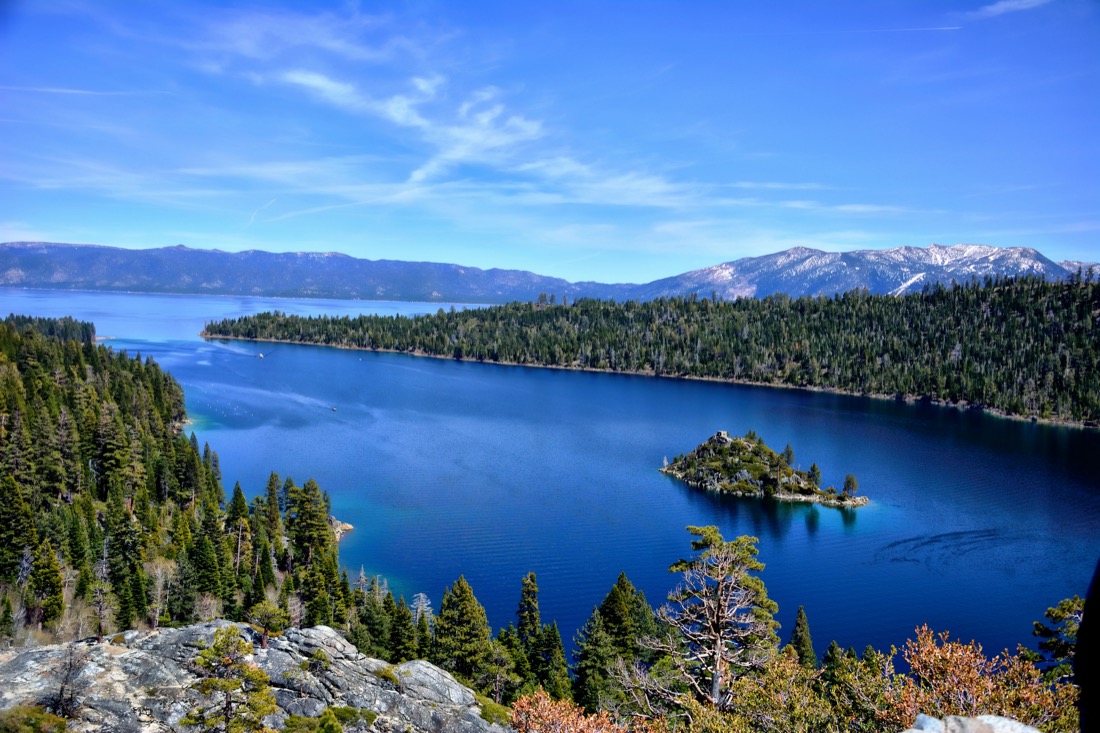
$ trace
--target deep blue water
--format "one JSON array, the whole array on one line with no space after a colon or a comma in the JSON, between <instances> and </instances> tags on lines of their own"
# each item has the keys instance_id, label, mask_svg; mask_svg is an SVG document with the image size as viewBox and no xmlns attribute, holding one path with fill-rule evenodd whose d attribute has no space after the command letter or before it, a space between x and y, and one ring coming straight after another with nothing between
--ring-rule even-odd
<instances>
[{"instance_id":1,"label":"deep blue water","mask_svg":"<svg viewBox=\"0 0 1100 733\"><path fill-rule=\"evenodd\" d=\"M90 318L115 347L153 356L183 383L197 436L219 452L227 487L239 480L249 497L261 491L271 469L300 483L313 476L332 495L334 514L357 527L341 544L342 563L386 576L397 593L426 592L437 604L447 586L464 573L497 628L513 620L523 574L537 572L543 620L557 619L567 642L623 570L657 604L676 581L666 567L689 552L686 525L717 524L725 535L756 534L769 594L779 603L782 638L788 638L798 605L805 605L819 654L833 637L847 647L900 645L921 622L995 650L1031 642L1031 622L1066 595L1083 594L1100 552L1100 433L1001 419L971 412L817 393L640 377L519 368L312 347L203 341L196 336L204 320L277 308L294 313L434 312L440 305L0 290L0 311ZM663 459L688 450L720 428L740 434L752 428L778 450L789 441L802 468L817 461L828 484L841 485L845 473L854 473L872 504L855 512L718 497L697 492L657 472Z\"/></svg>"}]
</instances>

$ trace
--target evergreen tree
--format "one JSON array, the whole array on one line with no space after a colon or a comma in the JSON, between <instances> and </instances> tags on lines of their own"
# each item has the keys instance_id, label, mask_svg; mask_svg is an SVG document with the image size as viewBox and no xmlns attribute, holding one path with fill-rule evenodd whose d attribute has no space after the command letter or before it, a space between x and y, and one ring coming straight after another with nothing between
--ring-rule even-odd
<instances>
[{"instance_id":1,"label":"evergreen tree","mask_svg":"<svg viewBox=\"0 0 1100 733\"><path fill-rule=\"evenodd\" d=\"M575 675L573 685L573 699L589 713L594 713L601 709L603 702L611 697L613 687L608 671L618 656L618 651L612 638L605 629L603 619L598 608L594 608L592 614L579 631L575 640L574 663Z\"/></svg>"},{"instance_id":2,"label":"evergreen tree","mask_svg":"<svg viewBox=\"0 0 1100 733\"><path fill-rule=\"evenodd\" d=\"M726 542L715 526L698 527L688 526L688 531L699 539L692 540L692 548L699 554L672 564L670 571L682 573L682 581L668 596L669 603L661 608L660 617L678 635L683 651L669 649L685 683L690 685L714 706L721 706L731 681L748 670L759 667L774 651L777 641L774 630L778 625L773 618L778 606L768 598L764 584L755 574L765 567L757 560L756 537L743 536Z\"/></svg>"},{"instance_id":3,"label":"evergreen tree","mask_svg":"<svg viewBox=\"0 0 1100 733\"><path fill-rule=\"evenodd\" d=\"M483 690L497 703L501 704L510 698L510 694L522 680L515 671L515 663L510 649L498 639L491 642L482 668L474 682Z\"/></svg>"},{"instance_id":4,"label":"evergreen tree","mask_svg":"<svg viewBox=\"0 0 1100 733\"><path fill-rule=\"evenodd\" d=\"M194 591L199 594L222 595L222 579L216 549L211 539L204 534L198 537L192 546L189 558L194 580Z\"/></svg>"},{"instance_id":5,"label":"evergreen tree","mask_svg":"<svg viewBox=\"0 0 1100 733\"><path fill-rule=\"evenodd\" d=\"M0 644L7 645L14 635L15 626L13 610L10 598L4 594L0 610Z\"/></svg>"},{"instance_id":6,"label":"evergreen tree","mask_svg":"<svg viewBox=\"0 0 1100 733\"><path fill-rule=\"evenodd\" d=\"M205 676L194 687L215 704L198 704L181 721L182 725L197 726L203 731L228 731L239 732L267 730L261 721L264 717L278 711L268 676L246 658L254 652L252 645L243 639L238 628L231 626L216 630L211 646L201 651L193 661Z\"/></svg>"},{"instance_id":7,"label":"evergreen tree","mask_svg":"<svg viewBox=\"0 0 1100 733\"><path fill-rule=\"evenodd\" d=\"M538 588L534 571L529 573L522 579L521 596L516 615L518 619L517 631L525 654L530 661L538 648L543 630L538 603Z\"/></svg>"},{"instance_id":8,"label":"evergreen tree","mask_svg":"<svg viewBox=\"0 0 1100 733\"><path fill-rule=\"evenodd\" d=\"M1038 646L1043 655L1042 659L1047 665L1046 678L1052 681L1065 679L1072 682L1074 678L1074 660L1080 626L1084 616L1085 600L1076 595L1059 602L1056 606L1048 608L1043 615L1048 623L1033 621L1033 634L1040 639Z\"/></svg>"},{"instance_id":9,"label":"evergreen tree","mask_svg":"<svg viewBox=\"0 0 1100 733\"><path fill-rule=\"evenodd\" d=\"M416 625L417 659L430 659L433 655L433 638L430 623L430 618L426 615L421 615Z\"/></svg>"},{"instance_id":10,"label":"evergreen tree","mask_svg":"<svg viewBox=\"0 0 1100 733\"><path fill-rule=\"evenodd\" d=\"M536 677L541 685L552 698L558 700L572 698L572 690L559 629L555 620L552 624L543 626L538 643L535 668Z\"/></svg>"},{"instance_id":11,"label":"evergreen tree","mask_svg":"<svg viewBox=\"0 0 1100 733\"><path fill-rule=\"evenodd\" d=\"M391 619L389 645L391 662L398 663L415 659L418 651L417 640L417 630L414 624L412 611L401 597L400 602L395 605Z\"/></svg>"},{"instance_id":12,"label":"evergreen tree","mask_svg":"<svg viewBox=\"0 0 1100 733\"><path fill-rule=\"evenodd\" d=\"M838 682L844 662L844 652L835 639L830 644L823 657L821 666L822 670L821 677L823 683L827 686L835 685Z\"/></svg>"},{"instance_id":13,"label":"evergreen tree","mask_svg":"<svg viewBox=\"0 0 1100 733\"><path fill-rule=\"evenodd\" d=\"M25 500L22 492L11 475L0 478L0 584L10 584L14 582L18 574L20 563L27 548L35 548L38 544L33 515L30 507Z\"/></svg>"},{"instance_id":14,"label":"evergreen tree","mask_svg":"<svg viewBox=\"0 0 1100 733\"><path fill-rule=\"evenodd\" d=\"M247 520L249 516L249 511L247 501L238 481L234 486L232 498L226 512L225 526L235 528L241 520Z\"/></svg>"},{"instance_id":15,"label":"evergreen tree","mask_svg":"<svg viewBox=\"0 0 1100 733\"><path fill-rule=\"evenodd\" d=\"M257 551L258 575L261 584L261 588L273 587L276 582L275 571L270 547L267 541L263 540L259 545Z\"/></svg>"},{"instance_id":16,"label":"evergreen tree","mask_svg":"<svg viewBox=\"0 0 1100 733\"><path fill-rule=\"evenodd\" d=\"M850 474L846 474L843 486L843 493L847 496L854 496L858 489L859 484L854 475L849 473Z\"/></svg>"},{"instance_id":17,"label":"evergreen tree","mask_svg":"<svg viewBox=\"0 0 1100 733\"><path fill-rule=\"evenodd\" d=\"M248 614L250 622L262 628L261 648L267 649L269 634L281 632L289 623L289 617L285 611L270 601L264 600L251 607Z\"/></svg>"},{"instance_id":18,"label":"evergreen tree","mask_svg":"<svg viewBox=\"0 0 1100 733\"><path fill-rule=\"evenodd\" d=\"M331 601L320 568L315 567L307 571L302 586L301 596L305 609L303 624L309 627L321 625L331 625L333 619Z\"/></svg>"},{"instance_id":19,"label":"evergreen tree","mask_svg":"<svg viewBox=\"0 0 1100 733\"><path fill-rule=\"evenodd\" d=\"M632 660L643 653L638 639L656 634L656 618L643 593L635 588L624 572L620 574L611 590L601 603L598 609L603 621L604 627L614 643L617 656Z\"/></svg>"},{"instance_id":20,"label":"evergreen tree","mask_svg":"<svg viewBox=\"0 0 1100 733\"><path fill-rule=\"evenodd\" d=\"M794 648L800 663L809 669L816 669L818 664L817 655L814 651L807 617L803 606L800 606L797 612L795 626L791 638L790 645Z\"/></svg>"},{"instance_id":21,"label":"evergreen tree","mask_svg":"<svg viewBox=\"0 0 1100 733\"><path fill-rule=\"evenodd\" d=\"M334 549L335 539L329 523L324 497L316 481L309 479L301 488L290 492L290 505L288 509L288 529L293 545L295 562L300 565L311 563L315 556Z\"/></svg>"},{"instance_id":22,"label":"evergreen tree","mask_svg":"<svg viewBox=\"0 0 1100 733\"><path fill-rule=\"evenodd\" d=\"M534 690L537 686L537 681L520 638L517 630L513 624L510 624L499 632L496 641L503 645L510 655L513 666L512 670L518 680L516 685L527 691Z\"/></svg>"},{"instance_id":23,"label":"evergreen tree","mask_svg":"<svg viewBox=\"0 0 1100 733\"><path fill-rule=\"evenodd\" d=\"M436 635L434 649L435 663L465 680L473 680L489 652L490 642L490 632L485 610L477 600L472 589L462 575L445 593L436 625Z\"/></svg>"},{"instance_id":24,"label":"evergreen tree","mask_svg":"<svg viewBox=\"0 0 1100 733\"><path fill-rule=\"evenodd\" d=\"M391 655L389 648L391 616L385 610L383 599L379 597L377 582L373 581L364 594L362 604L358 610L358 620L361 627L359 637L361 643L356 645L364 654L381 659L389 659ZM367 646L361 646L365 642Z\"/></svg>"}]
</instances>

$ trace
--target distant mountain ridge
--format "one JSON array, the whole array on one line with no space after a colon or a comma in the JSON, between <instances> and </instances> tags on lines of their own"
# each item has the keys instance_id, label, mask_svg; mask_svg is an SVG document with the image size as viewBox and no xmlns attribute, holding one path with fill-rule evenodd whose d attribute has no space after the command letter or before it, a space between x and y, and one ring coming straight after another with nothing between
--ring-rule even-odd
<instances>
[{"instance_id":1,"label":"distant mountain ridge","mask_svg":"<svg viewBox=\"0 0 1100 733\"><path fill-rule=\"evenodd\" d=\"M1068 277L1082 264L1086 270L1089 263L1056 263L1031 248L1003 248L986 245L966 244L947 246L933 244L926 248L902 247L884 250L863 250L847 252L828 252L802 247L798 247L769 255L739 259L640 286L639 299L692 293L708 297L713 289L722 298L761 296L782 292L792 296L811 295L830 295L864 287L873 293L902 294L921 290L926 283L950 283L996 275L1040 275L1052 280Z\"/></svg>"},{"instance_id":2,"label":"distant mountain ridge","mask_svg":"<svg viewBox=\"0 0 1100 733\"><path fill-rule=\"evenodd\" d=\"M107 246L34 242L0 243L0 286L49 289L443 302L495 303L534 300L542 293L564 296L646 300L662 297L695 295L727 299L783 293L793 296L835 294L866 287L870 292L901 294L920 290L927 283L962 281L992 275L1040 274L1048 279L1062 279L1095 263L1054 262L1031 248L1006 248L972 244L834 252L798 247L765 256L744 258L643 284L575 283L526 271L467 267L455 264L361 259L334 252L273 253L256 250L235 253L178 246L135 250Z\"/></svg>"}]
</instances>

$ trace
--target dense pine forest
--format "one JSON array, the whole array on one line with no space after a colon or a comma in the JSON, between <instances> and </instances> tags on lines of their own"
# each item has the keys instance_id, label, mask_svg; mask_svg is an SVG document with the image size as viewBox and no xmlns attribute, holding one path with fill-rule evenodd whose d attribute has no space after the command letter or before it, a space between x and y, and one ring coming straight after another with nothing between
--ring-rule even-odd
<instances>
[{"instance_id":1,"label":"dense pine forest","mask_svg":"<svg viewBox=\"0 0 1100 733\"><path fill-rule=\"evenodd\" d=\"M837 390L843 392L941 401L989 408L1010 415L1093 423L1100 419L1100 324L1100 284L1091 273L1062 282L1047 282L1039 278L990 278L952 287L930 286L921 293L898 297L854 291L831 298L774 296L730 301L690 298L618 303L590 300L554 305L555 298L424 316L298 317L277 312L206 324L206 336L312 343L352 348L387 350L491 362L617 371Z\"/></svg>"},{"instance_id":2,"label":"dense pine forest","mask_svg":"<svg viewBox=\"0 0 1100 733\"><path fill-rule=\"evenodd\" d=\"M569 729L583 731L752 731L902 729L920 712L938 715L990 712L1008 715L1051 731L1077 730L1071 655L1084 604L1079 597L1060 602L1037 627L1041 649L988 657L980 648L922 628L901 650L907 673L895 670L895 651L841 649L834 641L819 661L804 611L783 645L753 536L725 540L716 527L691 527L684 559L670 558L670 592L657 609L622 574L578 633L568 658L556 623L541 619L535 573L519 580L516 621L494 633L472 587L461 577L444 592L437 614L427 595L396 599L383 578L341 570L327 495L313 479L299 485L272 472L249 501L239 485L224 491L217 452L185 433L184 395L178 383L155 363L95 343L93 326L75 321L10 317L0 325L0 647L95 637L102 641L125 629L177 625L220 617L251 623L263 642L290 626L328 625L340 630L364 653L393 663L425 657L478 690L483 717L511 724L521 733ZM650 306L583 303L565 309L511 306L495 311L539 319L591 313L639 313ZM736 309L737 304L669 300L650 307L670 314ZM395 321L417 327L486 314L477 312ZM330 716L296 721L294 730L338 730ZM189 722L202 730L221 729L193 710ZM208 664L228 636L194 661ZM401 681L387 667L380 676L400 689ZM254 675L243 661L232 674ZM257 718L239 730L263 729ZM232 652L246 660L247 644ZM865 295L852 298L872 310ZM959 290L977 297L982 288Z\"/></svg>"},{"instance_id":3,"label":"dense pine forest","mask_svg":"<svg viewBox=\"0 0 1100 733\"><path fill-rule=\"evenodd\" d=\"M0 637L25 639L27 635L66 638L127 629L139 624L178 624L220 616L241 619L268 600L292 620L317 623L343 616L351 593L338 571L335 536L329 525L328 498L312 480L300 487L273 474L250 505L238 484L228 497L222 485L218 454L185 433L184 395L178 383L150 359L133 358L95 343L93 325L68 319L54 320L11 316L0 328Z\"/></svg>"}]
</instances>

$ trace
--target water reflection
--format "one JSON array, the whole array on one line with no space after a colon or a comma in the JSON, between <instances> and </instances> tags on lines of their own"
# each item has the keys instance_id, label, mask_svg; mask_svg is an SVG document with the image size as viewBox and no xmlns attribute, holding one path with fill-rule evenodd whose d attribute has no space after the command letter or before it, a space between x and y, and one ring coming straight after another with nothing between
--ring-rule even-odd
<instances>
[{"instance_id":1,"label":"water reflection","mask_svg":"<svg viewBox=\"0 0 1100 733\"><path fill-rule=\"evenodd\" d=\"M765 497L744 497L699 489L671 477L666 477L668 481L689 505L697 508L701 514L716 517L720 526L735 526L744 529L747 523L751 529L751 533L759 538L780 542L801 524L805 527L808 536L813 537L819 531L823 513L835 513L847 531L855 530L859 509L828 507L806 502L787 502Z\"/></svg>"}]
</instances>

